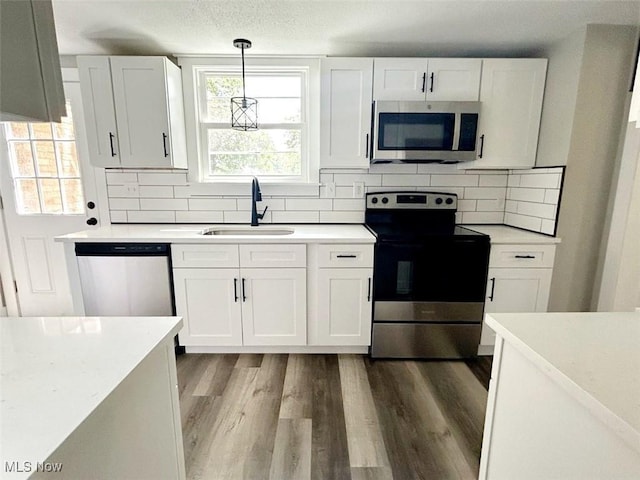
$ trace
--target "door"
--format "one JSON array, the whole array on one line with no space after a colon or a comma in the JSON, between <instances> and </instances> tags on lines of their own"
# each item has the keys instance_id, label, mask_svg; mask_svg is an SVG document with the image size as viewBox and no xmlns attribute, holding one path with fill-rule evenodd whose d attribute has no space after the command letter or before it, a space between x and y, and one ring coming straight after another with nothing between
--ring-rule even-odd
<instances>
[{"instance_id":1,"label":"door","mask_svg":"<svg viewBox=\"0 0 640 480\"><path fill-rule=\"evenodd\" d=\"M321 99L321 168L369 168L372 95L373 60L369 58L328 58L322 60Z\"/></svg>"},{"instance_id":2,"label":"door","mask_svg":"<svg viewBox=\"0 0 640 480\"><path fill-rule=\"evenodd\" d=\"M373 99L376 101L384 100L401 101L424 101L426 97L425 91L426 83L427 59L423 58L375 58L374 64Z\"/></svg>"},{"instance_id":3,"label":"door","mask_svg":"<svg viewBox=\"0 0 640 480\"><path fill-rule=\"evenodd\" d=\"M160 57L110 57L117 126L120 137L119 142L122 167L171 167L169 127L164 59Z\"/></svg>"},{"instance_id":4,"label":"door","mask_svg":"<svg viewBox=\"0 0 640 480\"><path fill-rule=\"evenodd\" d=\"M96 193L96 178L100 173L104 184L104 172L95 170L89 163L79 82L65 81L68 115L60 124L38 123L6 123L0 125L0 187L4 204L4 213L11 263L16 284L19 313L24 316L59 315L73 315L73 310L63 246L52 239L56 236L89 228L88 222L99 224L100 218Z\"/></svg>"},{"instance_id":5,"label":"door","mask_svg":"<svg viewBox=\"0 0 640 480\"><path fill-rule=\"evenodd\" d=\"M285 268L263 269L241 269L242 285L242 312L243 338L245 346L258 345L306 345L306 324L307 320L306 301L306 269L299 268Z\"/></svg>"},{"instance_id":6,"label":"door","mask_svg":"<svg viewBox=\"0 0 640 480\"><path fill-rule=\"evenodd\" d=\"M433 58L428 60L428 67L426 83L426 99L432 101L478 101L479 97L480 82L482 59L440 58Z\"/></svg>"},{"instance_id":7,"label":"door","mask_svg":"<svg viewBox=\"0 0 640 480\"><path fill-rule=\"evenodd\" d=\"M318 345L369 345L371 337L371 319L372 305L371 301L372 275L372 269L330 269L326 268L318 270Z\"/></svg>"},{"instance_id":8,"label":"door","mask_svg":"<svg viewBox=\"0 0 640 480\"><path fill-rule=\"evenodd\" d=\"M211 345L242 346L242 329L239 275L238 269L177 268L173 270L176 313L184 318L184 326L178 336L180 345L187 346L207 346Z\"/></svg>"}]
</instances>

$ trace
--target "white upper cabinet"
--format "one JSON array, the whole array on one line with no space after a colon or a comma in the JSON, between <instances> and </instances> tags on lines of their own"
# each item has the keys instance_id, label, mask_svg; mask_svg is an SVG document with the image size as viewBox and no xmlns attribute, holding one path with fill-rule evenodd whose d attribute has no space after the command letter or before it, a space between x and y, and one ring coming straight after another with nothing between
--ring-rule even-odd
<instances>
[{"instance_id":1,"label":"white upper cabinet","mask_svg":"<svg viewBox=\"0 0 640 480\"><path fill-rule=\"evenodd\" d=\"M477 160L460 164L460 168L532 168L535 163L547 65L547 59L484 59L480 92L481 109L478 132Z\"/></svg>"},{"instance_id":2,"label":"white upper cabinet","mask_svg":"<svg viewBox=\"0 0 640 480\"><path fill-rule=\"evenodd\" d=\"M478 101L479 94L482 59L448 58L375 58L374 63L373 100L410 101Z\"/></svg>"},{"instance_id":3,"label":"white upper cabinet","mask_svg":"<svg viewBox=\"0 0 640 480\"><path fill-rule=\"evenodd\" d=\"M321 136L320 155L322 168L368 168L369 164L371 121L373 58L327 58L322 60L321 69Z\"/></svg>"},{"instance_id":4,"label":"white upper cabinet","mask_svg":"<svg viewBox=\"0 0 640 480\"><path fill-rule=\"evenodd\" d=\"M77 56L91 159L94 165L106 167L137 168L187 168L186 146L180 69L165 57L135 57L131 56L113 57Z\"/></svg>"}]
</instances>

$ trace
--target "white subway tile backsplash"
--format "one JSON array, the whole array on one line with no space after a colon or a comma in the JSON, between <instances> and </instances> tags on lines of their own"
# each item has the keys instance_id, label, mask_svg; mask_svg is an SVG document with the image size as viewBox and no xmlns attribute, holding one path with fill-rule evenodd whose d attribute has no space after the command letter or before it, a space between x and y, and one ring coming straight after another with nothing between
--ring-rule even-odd
<instances>
[{"instance_id":1,"label":"white subway tile backsplash","mask_svg":"<svg viewBox=\"0 0 640 480\"><path fill-rule=\"evenodd\" d=\"M436 187L450 186L471 187L478 186L479 180L479 175L475 174L471 175L462 174L452 175L447 175L435 174L431 176L431 186Z\"/></svg>"},{"instance_id":2,"label":"white subway tile backsplash","mask_svg":"<svg viewBox=\"0 0 640 480\"><path fill-rule=\"evenodd\" d=\"M120 185L128 183L138 183L138 178L137 173L129 172L116 172L106 171L106 183L109 185Z\"/></svg>"},{"instance_id":3,"label":"white subway tile backsplash","mask_svg":"<svg viewBox=\"0 0 640 480\"><path fill-rule=\"evenodd\" d=\"M364 223L364 211L320 211L320 223Z\"/></svg>"},{"instance_id":4,"label":"white subway tile backsplash","mask_svg":"<svg viewBox=\"0 0 640 480\"><path fill-rule=\"evenodd\" d=\"M506 188L494 187L466 187L464 190L464 198L469 199L504 199L506 196Z\"/></svg>"},{"instance_id":5,"label":"white subway tile backsplash","mask_svg":"<svg viewBox=\"0 0 640 480\"><path fill-rule=\"evenodd\" d=\"M139 200L136 198L109 198L109 206L110 210L139 210L140 208Z\"/></svg>"},{"instance_id":6,"label":"white subway tile backsplash","mask_svg":"<svg viewBox=\"0 0 640 480\"><path fill-rule=\"evenodd\" d=\"M277 210L285 210L285 199L281 198L267 198L263 195L263 200L257 203L258 210L264 210L265 207L268 206L268 210L272 211ZM242 211L250 211L252 208L252 200L249 198L240 198L236 200L237 204L237 210Z\"/></svg>"},{"instance_id":7,"label":"white subway tile backsplash","mask_svg":"<svg viewBox=\"0 0 640 480\"><path fill-rule=\"evenodd\" d=\"M347 186L336 186L336 193L335 198L354 198L353 195L353 186L345 187ZM367 191L371 191L372 190L377 191L379 187L365 187Z\"/></svg>"},{"instance_id":8,"label":"white subway tile backsplash","mask_svg":"<svg viewBox=\"0 0 640 480\"><path fill-rule=\"evenodd\" d=\"M418 164L418 173L425 174L457 174L464 175L464 170L458 169L457 165L453 164L442 164L429 163L425 164Z\"/></svg>"},{"instance_id":9,"label":"white subway tile backsplash","mask_svg":"<svg viewBox=\"0 0 640 480\"><path fill-rule=\"evenodd\" d=\"M340 174L336 173L334 176L334 181L337 186L353 186L353 182L361 182L365 184L365 186L381 186L382 177L381 175L361 173L359 174Z\"/></svg>"},{"instance_id":10,"label":"white subway tile backsplash","mask_svg":"<svg viewBox=\"0 0 640 480\"><path fill-rule=\"evenodd\" d=\"M523 188L507 188L507 199L511 200L524 201L537 202L541 203L544 202L545 189Z\"/></svg>"},{"instance_id":11,"label":"white subway tile backsplash","mask_svg":"<svg viewBox=\"0 0 640 480\"><path fill-rule=\"evenodd\" d=\"M111 223L127 223L127 212L125 211L121 211L115 210L117 211L110 211L110 219Z\"/></svg>"},{"instance_id":12,"label":"white subway tile backsplash","mask_svg":"<svg viewBox=\"0 0 640 480\"><path fill-rule=\"evenodd\" d=\"M533 174L525 174L521 175L520 186L522 187L545 188L560 188L560 182L561 174L557 173L535 173Z\"/></svg>"},{"instance_id":13,"label":"white subway tile backsplash","mask_svg":"<svg viewBox=\"0 0 640 480\"><path fill-rule=\"evenodd\" d=\"M495 174L484 174L479 176L479 181L478 185L481 187L507 187L508 175L502 174L501 175Z\"/></svg>"},{"instance_id":14,"label":"white subway tile backsplash","mask_svg":"<svg viewBox=\"0 0 640 480\"><path fill-rule=\"evenodd\" d=\"M293 199L285 199L285 206L286 210L318 210L316 211L325 210L332 210L332 199L306 198L295 198Z\"/></svg>"},{"instance_id":15,"label":"white subway tile backsplash","mask_svg":"<svg viewBox=\"0 0 640 480\"><path fill-rule=\"evenodd\" d=\"M176 223L223 223L224 220L222 211L176 211L175 213Z\"/></svg>"},{"instance_id":16,"label":"white subway tile backsplash","mask_svg":"<svg viewBox=\"0 0 640 480\"><path fill-rule=\"evenodd\" d=\"M547 189L546 191L545 189L544 199L544 203L556 204L556 206L559 202L560 196L560 190L558 189Z\"/></svg>"},{"instance_id":17,"label":"white subway tile backsplash","mask_svg":"<svg viewBox=\"0 0 640 480\"><path fill-rule=\"evenodd\" d=\"M504 218L504 223L508 225L517 227L537 232L540 232L541 230L542 219L540 218L511 213L505 213Z\"/></svg>"},{"instance_id":18,"label":"white subway tile backsplash","mask_svg":"<svg viewBox=\"0 0 640 480\"><path fill-rule=\"evenodd\" d=\"M481 199L477 200L477 205L476 210L479 212L492 212L497 211L504 212L505 206L505 201L504 197L499 199Z\"/></svg>"},{"instance_id":19,"label":"white subway tile backsplash","mask_svg":"<svg viewBox=\"0 0 640 480\"><path fill-rule=\"evenodd\" d=\"M365 207L365 199L334 199L333 202L333 211L364 211Z\"/></svg>"},{"instance_id":20,"label":"white subway tile backsplash","mask_svg":"<svg viewBox=\"0 0 640 480\"><path fill-rule=\"evenodd\" d=\"M158 211L146 210L144 211L128 211L127 214L128 218L128 222L133 223L176 223L175 211Z\"/></svg>"},{"instance_id":21,"label":"white subway tile backsplash","mask_svg":"<svg viewBox=\"0 0 640 480\"><path fill-rule=\"evenodd\" d=\"M542 218L541 228L541 232L550 235L554 235L555 233L555 220L543 219Z\"/></svg>"},{"instance_id":22,"label":"white subway tile backsplash","mask_svg":"<svg viewBox=\"0 0 640 480\"><path fill-rule=\"evenodd\" d=\"M277 211L272 213L272 223L319 223L320 220L319 211Z\"/></svg>"},{"instance_id":23,"label":"white subway tile backsplash","mask_svg":"<svg viewBox=\"0 0 640 480\"><path fill-rule=\"evenodd\" d=\"M508 176L508 187L519 187L520 185L521 175L517 174L511 174L509 175Z\"/></svg>"},{"instance_id":24,"label":"white subway tile backsplash","mask_svg":"<svg viewBox=\"0 0 640 480\"><path fill-rule=\"evenodd\" d=\"M374 164L370 166L369 173L374 174L414 174L418 173L418 166L415 164Z\"/></svg>"},{"instance_id":25,"label":"white subway tile backsplash","mask_svg":"<svg viewBox=\"0 0 640 480\"><path fill-rule=\"evenodd\" d=\"M510 200L506 200L505 205L505 212L513 213L517 213L517 208L518 202L516 201Z\"/></svg>"},{"instance_id":26,"label":"white subway tile backsplash","mask_svg":"<svg viewBox=\"0 0 640 480\"><path fill-rule=\"evenodd\" d=\"M132 188L127 185L107 185L108 198L135 198L139 196L139 189L136 185L136 188ZM135 184L128 184L131 185L135 185Z\"/></svg>"},{"instance_id":27,"label":"white subway tile backsplash","mask_svg":"<svg viewBox=\"0 0 640 480\"><path fill-rule=\"evenodd\" d=\"M229 210L223 212L223 219L224 223L229 223L250 224L251 220L251 215L250 211L233 211ZM272 220L272 212L268 211L265 214L264 218L259 221L261 223L270 223ZM261 213L263 209L259 211Z\"/></svg>"},{"instance_id":28,"label":"white subway tile backsplash","mask_svg":"<svg viewBox=\"0 0 640 480\"><path fill-rule=\"evenodd\" d=\"M227 198L223 199L199 198L189 198L188 201L188 210L236 210L237 208L236 199Z\"/></svg>"},{"instance_id":29,"label":"white subway tile backsplash","mask_svg":"<svg viewBox=\"0 0 640 480\"><path fill-rule=\"evenodd\" d=\"M161 198L140 198L140 210L189 210L189 207L187 199Z\"/></svg>"},{"instance_id":30,"label":"white subway tile backsplash","mask_svg":"<svg viewBox=\"0 0 640 480\"><path fill-rule=\"evenodd\" d=\"M467 224L499 224L503 223L504 214L503 210L499 212L462 212L462 223Z\"/></svg>"},{"instance_id":31,"label":"white subway tile backsplash","mask_svg":"<svg viewBox=\"0 0 640 480\"><path fill-rule=\"evenodd\" d=\"M174 198L174 186L150 186L142 185L138 187L138 193L140 197L153 198Z\"/></svg>"},{"instance_id":32,"label":"white subway tile backsplash","mask_svg":"<svg viewBox=\"0 0 640 480\"><path fill-rule=\"evenodd\" d=\"M396 175L384 174L382 177L382 186L394 186L399 188L407 186L426 187L430 185L430 175L417 174L409 175L404 174Z\"/></svg>"},{"instance_id":33,"label":"white subway tile backsplash","mask_svg":"<svg viewBox=\"0 0 640 480\"><path fill-rule=\"evenodd\" d=\"M142 185L187 185L187 178L186 173L138 173L138 183Z\"/></svg>"},{"instance_id":34,"label":"white subway tile backsplash","mask_svg":"<svg viewBox=\"0 0 640 480\"><path fill-rule=\"evenodd\" d=\"M472 211L476 211L477 204L477 200L458 199L457 208L457 210L461 212Z\"/></svg>"},{"instance_id":35,"label":"white subway tile backsplash","mask_svg":"<svg viewBox=\"0 0 640 480\"><path fill-rule=\"evenodd\" d=\"M518 202L518 208L517 213L519 214L549 219L555 219L556 210L555 205L538 203L524 202Z\"/></svg>"}]
</instances>

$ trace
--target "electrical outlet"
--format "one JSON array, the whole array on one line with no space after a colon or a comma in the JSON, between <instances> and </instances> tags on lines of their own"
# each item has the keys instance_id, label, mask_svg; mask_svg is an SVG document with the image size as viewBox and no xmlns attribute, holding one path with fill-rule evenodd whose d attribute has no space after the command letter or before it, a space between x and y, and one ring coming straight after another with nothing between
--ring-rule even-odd
<instances>
[{"instance_id":1,"label":"electrical outlet","mask_svg":"<svg viewBox=\"0 0 640 480\"><path fill-rule=\"evenodd\" d=\"M365 189L364 182L354 182L353 185L353 198L363 198L364 196L364 191Z\"/></svg>"},{"instance_id":2,"label":"electrical outlet","mask_svg":"<svg viewBox=\"0 0 640 480\"><path fill-rule=\"evenodd\" d=\"M124 185L125 190L127 194L133 196L137 196L139 191L137 183L130 183Z\"/></svg>"},{"instance_id":3,"label":"electrical outlet","mask_svg":"<svg viewBox=\"0 0 640 480\"><path fill-rule=\"evenodd\" d=\"M328 182L323 185L324 186L323 197L326 198L335 198L336 192L336 187L335 182Z\"/></svg>"}]
</instances>

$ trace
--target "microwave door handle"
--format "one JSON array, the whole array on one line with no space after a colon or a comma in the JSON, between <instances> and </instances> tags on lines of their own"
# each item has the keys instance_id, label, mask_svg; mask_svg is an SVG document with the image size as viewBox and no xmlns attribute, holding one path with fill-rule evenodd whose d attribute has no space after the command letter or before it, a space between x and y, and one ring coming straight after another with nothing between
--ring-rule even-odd
<instances>
[{"instance_id":1,"label":"microwave door handle","mask_svg":"<svg viewBox=\"0 0 640 480\"><path fill-rule=\"evenodd\" d=\"M453 142L452 149L454 151L458 151L459 147L460 135L461 114L460 112L456 112L455 114L454 125Z\"/></svg>"}]
</instances>

